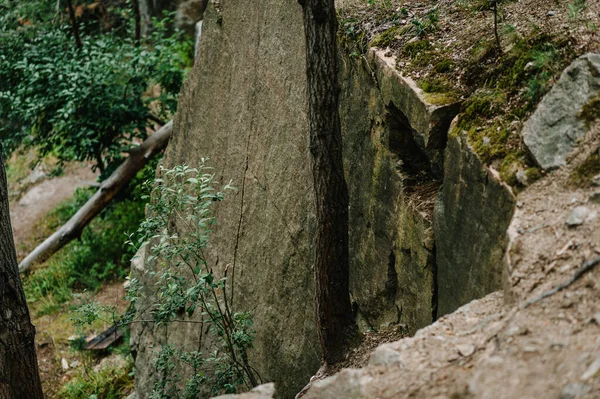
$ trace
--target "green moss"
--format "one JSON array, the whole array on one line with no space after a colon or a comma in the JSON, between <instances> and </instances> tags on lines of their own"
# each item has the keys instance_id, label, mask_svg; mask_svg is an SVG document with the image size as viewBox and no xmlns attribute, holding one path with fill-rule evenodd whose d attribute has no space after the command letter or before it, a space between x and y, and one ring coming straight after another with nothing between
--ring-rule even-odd
<instances>
[{"instance_id":1,"label":"green moss","mask_svg":"<svg viewBox=\"0 0 600 399\"><path fill-rule=\"evenodd\" d=\"M456 102L460 99L457 93L451 92L445 93L425 93L424 97L426 102L433 105L446 105L451 104Z\"/></svg>"},{"instance_id":2,"label":"green moss","mask_svg":"<svg viewBox=\"0 0 600 399\"><path fill-rule=\"evenodd\" d=\"M600 93L595 97L593 98L584 105L578 115L578 118L584 121L588 127L598 118L600 117Z\"/></svg>"},{"instance_id":3,"label":"green moss","mask_svg":"<svg viewBox=\"0 0 600 399\"><path fill-rule=\"evenodd\" d=\"M467 131L469 142L475 152L483 162L487 163L494 159L505 157L508 153L506 144L510 134L510 130L499 123L496 123L486 128L479 128L475 126L468 130Z\"/></svg>"},{"instance_id":4,"label":"green moss","mask_svg":"<svg viewBox=\"0 0 600 399\"><path fill-rule=\"evenodd\" d=\"M533 183L538 180L542 177L542 174L540 169L536 167L531 167L527 169L526 168L525 174L529 183L529 184Z\"/></svg>"},{"instance_id":5,"label":"green moss","mask_svg":"<svg viewBox=\"0 0 600 399\"><path fill-rule=\"evenodd\" d=\"M454 67L455 66L452 60L448 59L444 59L440 61L435 65L434 70L437 73L443 73L450 72Z\"/></svg>"},{"instance_id":6,"label":"green moss","mask_svg":"<svg viewBox=\"0 0 600 399\"><path fill-rule=\"evenodd\" d=\"M383 48L387 47L404 34L406 29L405 27L395 26L388 29L374 37L370 44L371 47L376 47Z\"/></svg>"},{"instance_id":7,"label":"green moss","mask_svg":"<svg viewBox=\"0 0 600 399\"><path fill-rule=\"evenodd\" d=\"M516 186L518 182L516 176L518 170L522 168L523 164L517 154L511 153L506 156L503 161L501 165L499 170L500 178L506 183L512 186Z\"/></svg>"},{"instance_id":8,"label":"green moss","mask_svg":"<svg viewBox=\"0 0 600 399\"><path fill-rule=\"evenodd\" d=\"M424 67L431 64L434 60L436 55L433 47L429 41L425 39L407 43L401 51L408 56L411 60L414 67Z\"/></svg>"},{"instance_id":9,"label":"green moss","mask_svg":"<svg viewBox=\"0 0 600 399\"><path fill-rule=\"evenodd\" d=\"M569 177L569 183L571 186L584 188L590 186L592 178L600 173L600 157L597 150L591 156L586 159L583 163L574 170Z\"/></svg>"},{"instance_id":10,"label":"green moss","mask_svg":"<svg viewBox=\"0 0 600 399\"><path fill-rule=\"evenodd\" d=\"M466 102L463 104L459 121L459 126L464 129L469 129L474 122L481 119L490 119L495 116L503 110L506 104L506 96L502 91L496 90L481 90L468 98Z\"/></svg>"},{"instance_id":11,"label":"green moss","mask_svg":"<svg viewBox=\"0 0 600 399\"><path fill-rule=\"evenodd\" d=\"M442 77L430 77L420 80L418 83L419 87L426 93L443 93L451 91L453 87L448 80Z\"/></svg>"}]
</instances>

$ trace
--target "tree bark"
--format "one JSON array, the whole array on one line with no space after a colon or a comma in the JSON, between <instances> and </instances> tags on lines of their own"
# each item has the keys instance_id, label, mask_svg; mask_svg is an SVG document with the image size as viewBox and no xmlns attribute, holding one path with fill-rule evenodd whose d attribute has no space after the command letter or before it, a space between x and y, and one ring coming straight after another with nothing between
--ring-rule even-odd
<instances>
[{"instance_id":1,"label":"tree bark","mask_svg":"<svg viewBox=\"0 0 600 399\"><path fill-rule=\"evenodd\" d=\"M70 19L73 34L77 49L81 50L82 46L82 42L80 36L78 27L74 10L71 0L66 0L67 7Z\"/></svg>"},{"instance_id":2,"label":"tree bark","mask_svg":"<svg viewBox=\"0 0 600 399\"><path fill-rule=\"evenodd\" d=\"M171 121L162 127L140 145L132 150L128 159L116 169L110 177L102 183L99 189L70 220L31 252L19 265L19 271L24 272L35 264L43 262L48 259L68 243L81 235L83 230L108 204L121 189L125 187L146 164L149 159L166 147L171 136L173 128L173 122Z\"/></svg>"},{"instance_id":3,"label":"tree bark","mask_svg":"<svg viewBox=\"0 0 600 399\"><path fill-rule=\"evenodd\" d=\"M325 364L330 365L342 360L354 329L349 293L348 216L348 193L343 170L341 127L338 108L339 98L339 90L337 76L337 19L335 11L334 0L300 0L304 11L304 23L307 51L308 111L310 134L310 148L317 217L316 254L314 273L316 293L316 304L318 331Z\"/></svg>"},{"instance_id":4,"label":"tree bark","mask_svg":"<svg viewBox=\"0 0 600 399\"><path fill-rule=\"evenodd\" d=\"M19 275L10 219L6 175L0 145L0 399L43 399L43 395L38 370L34 339L35 335L35 328L31 323L26 301Z\"/></svg>"},{"instance_id":5,"label":"tree bark","mask_svg":"<svg viewBox=\"0 0 600 399\"><path fill-rule=\"evenodd\" d=\"M139 0L133 0L134 15L135 25L135 38L134 38L136 45L140 45L141 35L141 17L140 13Z\"/></svg>"}]
</instances>

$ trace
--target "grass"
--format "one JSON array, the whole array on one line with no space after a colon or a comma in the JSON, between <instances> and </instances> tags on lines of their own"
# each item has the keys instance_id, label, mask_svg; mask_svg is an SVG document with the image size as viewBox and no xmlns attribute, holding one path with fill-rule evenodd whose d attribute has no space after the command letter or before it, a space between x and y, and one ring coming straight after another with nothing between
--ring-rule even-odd
<instances>
[{"instance_id":1,"label":"grass","mask_svg":"<svg viewBox=\"0 0 600 399\"><path fill-rule=\"evenodd\" d=\"M595 152L589 157L570 174L568 183L573 187L587 188L591 185L592 179L596 175L600 174L600 156L597 151L593 151Z\"/></svg>"},{"instance_id":2,"label":"grass","mask_svg":"<svg viewBox=\"0 0 600 399\"><path fill-rule=\"evenodd\" d=\"M125 365L102 368L98 373L85 367L79 368L71 380L64 385L57 395L57 397L68 399L121 399L133 391L133 363L132 358L128 357Z\"/></svg>"},{"instance_id":3,"label":"grass","mask_svg":"<svg viewBox=\"0 0 600 399\"><path fill-rule=\"evenodd\" d=\"M37 267L24 278L24 288L28 301L35 305L40 315L53 313L61 309L61 305L71 299L74 292L86 290L95 292L106 282L125 278L129 272L130 260L134 255L132 247L124 245L128 233L135 232L144 216L146 201L141 200L142 192L141 183L154 173L154 161L151 166L147 166L136 178L128 190L123 193L85 228L79 240L73 241L43 264ZM78 189L73 199L62 204L47 215L37 228L43 228L53 232L70 219L93 194L92 189Z\"/></svg>"}]
</instances>

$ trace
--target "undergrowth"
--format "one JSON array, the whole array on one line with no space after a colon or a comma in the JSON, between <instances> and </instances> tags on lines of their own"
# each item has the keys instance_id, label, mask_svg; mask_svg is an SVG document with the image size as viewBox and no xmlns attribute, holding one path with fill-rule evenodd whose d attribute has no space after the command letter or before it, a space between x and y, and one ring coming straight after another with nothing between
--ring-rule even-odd
<instances>
[{"instance_id":1,"label":"undergrowth","mask_svg":"<svg viewBox=\"0 0 600 399\"><path fill-rule=\"evenodd\" d=\"M85 367L80 367L68 383L64 385L56 396L60 398L79 399L121 399L133 391L133 362L131 357L127 357L127 361L124 365L116 367L106 367L96 372Z\"/></svg>"},{"instance_id":2,"label":"undergrowth","mask_svg":"<svg viewBox=\"0 0 600 399\"><path fill-rule=\"evenodd\" d=\"M142 198L145 192L141 183L152 175L158 161L154 161L141 171L125 190L95 219L84 230L80 238L70 243L52 258L38 267L24 279L24 289L29 302L36 308L38 315L50 314L62 308L62 304L72 299L74 291L96 291L106 282L125 278L129 272L129 263L135 252L131 247L124 244L128 233L135 231L143 218L147 200ZM78 189L73 198L49 213L42 223L48 231L54 231L68 221L94 193L95 189Z\"/></svg>"}]
</instances>

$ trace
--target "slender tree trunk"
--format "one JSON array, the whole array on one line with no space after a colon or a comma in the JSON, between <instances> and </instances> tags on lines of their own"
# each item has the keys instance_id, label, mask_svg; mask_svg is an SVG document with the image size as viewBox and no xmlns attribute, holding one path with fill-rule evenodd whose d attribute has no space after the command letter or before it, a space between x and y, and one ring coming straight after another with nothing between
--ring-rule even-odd
<instances>
[{"instance_id":1,"label":"slender tree trunk","mask_svg":"<svg viewBox=\"0 0 600 399\"><path fill-rule=\"evenodd\" d=\"M133 0L134 15L135 25L135 41L136 45L139 45L141 37L141 17L140 13L139 0Z\"/></svg>"},{"instance_id":2,"label":"slender tree trunk","mask_svg":"<svg viewBox=\"0 0 600 399\"><path fill-rule=\"evenodd\" d=\"M317 223L315 277L318 332L325 363L330 365L342 360L354 328L349 293L348 216L348 193L343 170L341 128L338 109L339 91L337 76L337 21L334 4L334 0L300 0L304 11L304 23L307 49L308 113L310 128L310 147L317 212Z\"/></svg>"},{"instance_id":3,"label":"slender tree trunk","mask_svg":"<svg viewBox=\"0 0 600 399\"><path fill-rule=\"evenodd\" d=\"M82 42L80 36L78 27L74 10L71 0L66 0L67 7L69 15L72 28L72 30L76 45L77 48L80 49L82 48Z\"/></svg>"},{"instance_id":4,"label":"slender tree trunk","mask_svg":"<svg viewBox=\"0 0 600 399\"><path fill-rule=\"evenodd\" d=\"M32 265L45 261L71 241L80 236L83 230L135 176L147 163L150 158L159 153L166 147L171 136L173 128L173 122L171 121L162 127L140 145L132 150L128 159L123 162L101 185L99 189L69 221L37 247L19 264L19 272L27 271Z\"/></svg>"},{"instance_id":5,"label":"slender tree trunk","mask_svg":"<svg viewBox=\"0 0 600 399\"><path fill-rule=\"evenodd\" d=\"M500 39L498 31L498 0L493 0L493 4L494 24L494 33L497 47L500 53L503 53Z\"/></svg>"},{"instance_id":6,"label":"slender tree trunk","mask_svg":"<svg viewBox=\"0 0 600 399\"><path fill-rule=\"evenodd\" d=\"M9 212L8 196L6 175L0 145L0 399L43 399L41 384L38 371L34 339L35 335L35 328L31 323L26 301L18 271Z\"/></svg>"}]
</instances>

